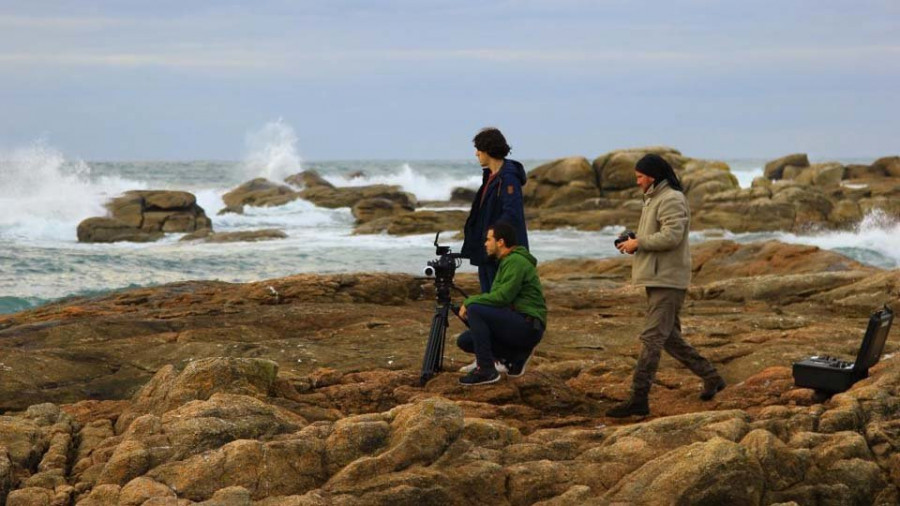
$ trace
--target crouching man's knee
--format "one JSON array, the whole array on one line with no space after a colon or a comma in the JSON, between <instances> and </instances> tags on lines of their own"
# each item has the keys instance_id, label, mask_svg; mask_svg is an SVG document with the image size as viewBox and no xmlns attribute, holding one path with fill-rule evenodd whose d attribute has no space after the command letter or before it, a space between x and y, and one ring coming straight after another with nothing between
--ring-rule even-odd
<instances>
[{"instance_id":1,"label":"crouching man's knee","mask_svg":"<svg viewBox=\"0 0 900 506\"><path fill-rule=\"evenodd\" d=\"M457 346L463 351L467 353L474 353L475 348L474 345L474 338L473 334L471 330L466 330L460 334L457 338Z\"/></svg>"}]
</instances>

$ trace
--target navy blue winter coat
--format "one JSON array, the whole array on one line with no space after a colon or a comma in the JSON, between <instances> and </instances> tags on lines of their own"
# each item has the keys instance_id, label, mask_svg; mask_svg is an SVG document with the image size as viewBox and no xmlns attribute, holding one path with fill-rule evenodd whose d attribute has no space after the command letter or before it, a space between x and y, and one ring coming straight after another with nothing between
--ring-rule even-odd
<instances>
[{"instance_id":1,"label":"navy blue winter coat","mask_svg":"<svg viewBox=\"0 0 900 506\"><path fill-rule=\"evenodd\" d=\"M488 261L484 246L488 228L498 221L507 222L515 228L519 245L528 248L528 241L525 221L522 188L527 178L523 165L515 160L505 159L498 175L485 190L490 174L490 169L484 169L482 184L472 203L472 207L464 228L464 241L461 252L463 257L469 258L472 265L482 265ZM488 192L482 202L482 191Z\"/></svg>"}]
</instances>

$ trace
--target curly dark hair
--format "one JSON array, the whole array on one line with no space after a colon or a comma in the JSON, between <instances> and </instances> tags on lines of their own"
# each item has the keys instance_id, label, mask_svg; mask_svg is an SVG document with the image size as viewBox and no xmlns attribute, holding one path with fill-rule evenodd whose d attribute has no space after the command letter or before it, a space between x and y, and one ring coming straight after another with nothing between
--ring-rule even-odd
<instances>
[{"instance_id":1,"label":"curly dark hair","mask_svg":"<svg viewBox=\"0 0 900 506\"><path fill-rule=\"evenodd\" d=\"M504 159L509 153L511 149L502 133L497 128L491 127L485 127L473 138L474 147L478 150L488 154L491 157L497 159Z\"/></svg>"},{"instance_id":2,"label":"curly dark hair","mask_svg":"<svg viewBox=\"0 0 900 506\"><path fill-rule=\"evenodd\" d=\"M504 240L506 247L511 248L518 245L516 229L512 225L506 222L500 221L490 226L487 230L493 230L493 236L495 241Z\"/></svg>"}]
</instances>

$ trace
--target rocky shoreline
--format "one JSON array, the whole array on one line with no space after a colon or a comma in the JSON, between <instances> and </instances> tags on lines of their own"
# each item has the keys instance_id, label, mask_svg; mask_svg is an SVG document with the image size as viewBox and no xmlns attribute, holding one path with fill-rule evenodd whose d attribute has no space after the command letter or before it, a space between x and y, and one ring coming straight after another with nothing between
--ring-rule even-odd
<instances>
[{"instance_id":1,"label":"rocky shoreline","mask_svg":"<svg viewBox=\"0 0 900 506\"><path fill-rule=\"evenodd\" d=\"M542 230L570 227L582 230L597 230L610 226L632 227L638 220L642 204L634 176L634 164L646 153L656 153L667 159L682 179L694 218L691 223L693 230L728 230L734 233L772 231L810 232L814 230L851 228L873 212L900 219L900 156L881 157L869 165L845 165L835 162L810 164L807 154L792 154L769 162L750 188L741 188L726 162L690 158L670 147L648 147L612 151L590 161L582 156L555 160L530 170L523 192L528 228ZM224 208L218 214L243 213L246 206L281 206L301 198L324 208L350 208L356 221L354 233L404 235L462 229L467 215L465 211L439 209L448 206L469 206L474 194L469 190L456 188L447 202L418 202L416 197L397 186L375 185L356 187L336 187L312 170L289 176L282 184L257 177L223 195ZM81 242L154 241L169 232L188 233L185 240L228 241L283 239L272 231L252 231L246 236L221 237L212 232L213 224L190 193L173 191L133 191L108 202L109 216L84 219L78 226L78 237Z\"/></svg>"},{"instance_id":2,"label":"rocky shoreline","mask_svg":"<svg viewBox=\"0 0 900 506\"><path fill-rule=\"evenodd\" d=\"M444 373L419 388L418 374L433 305L429 281L402 274L301 275L252 283L188 282L67 300L0 318L0 501L10 505L55 504L256 504L261 505L548 504L896 504L900 498L900 347L893 331L881 362L848 392L830 397L793 387L790 363L815 353L853 357L869 313L886 302L900 308L900 270L880 270L814 247L769 242L744 245L713 240L693 247L694 279L683 315L686 337L719 367L730 386L709 403L698 400L699 380L665 357L651 396L652 417L619 421L602 417L607 407L627 396L643 309L643 294L629 285L630 258L552 261L539 265L550 309L550 327L526 375L481 388L461 388L453 371L469 360L448 341ZM471 274L457 277L463 288L473 292L478 283ZM462 329L451 322L450 335Z\"/></svg>"}]
</instances>

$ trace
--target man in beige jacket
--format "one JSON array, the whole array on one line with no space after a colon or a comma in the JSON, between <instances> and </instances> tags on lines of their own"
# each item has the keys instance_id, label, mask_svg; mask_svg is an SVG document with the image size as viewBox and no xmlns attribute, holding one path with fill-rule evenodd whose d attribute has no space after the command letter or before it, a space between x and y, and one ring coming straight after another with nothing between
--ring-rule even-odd
<instances>
[{"instance_id":1,"label":"man in beige jacket","mask_svg":"<svg viewBox=\"0 0 900 506\"><path fill-rule=\"evenodd\" d=\"M645 287L648 303L645 327L640 337L642 347L633 377L631 396L627 401L610 409L606 414L615 418L649 414L648 396L661 356L663 349L704 380L700 399L711 400L726 384L710 362L682 338L679 315L691 277L691 262L688 236L690 220L690 211L679 180L670 165L660 155L648 154L638 161L636 168L637 183L643 192L643 207L639 225L635 237L616 245L621 252L634 255L632 278L634 285Z\"/></svg>"}]
</instances>

